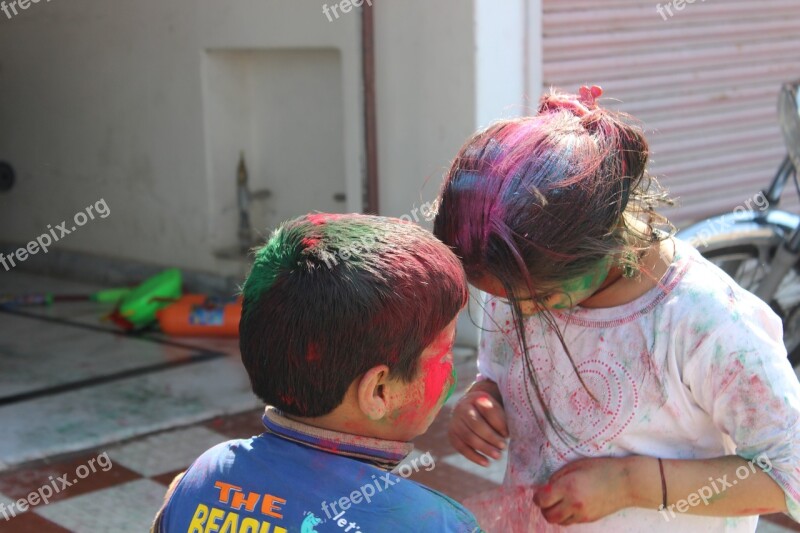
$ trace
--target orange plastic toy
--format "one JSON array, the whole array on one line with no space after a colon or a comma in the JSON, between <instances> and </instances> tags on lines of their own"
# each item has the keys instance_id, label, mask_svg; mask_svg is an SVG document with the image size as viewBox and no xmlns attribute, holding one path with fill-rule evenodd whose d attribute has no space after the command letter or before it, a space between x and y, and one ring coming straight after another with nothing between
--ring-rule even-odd
<instances>
[{"instance_id":1,"label":"orange plastic toy","mask_svg":"<svg viewBox=\"0 0 800 533\"><path fill-rule=\"evenodd\" d=\"M201 294L189 294L183 296L174 303L157 312L157 318L162 331L168 335L177 336L194 336L237 337L242 310L242 298L220 299Z\"/></svg>"}]
</instances>

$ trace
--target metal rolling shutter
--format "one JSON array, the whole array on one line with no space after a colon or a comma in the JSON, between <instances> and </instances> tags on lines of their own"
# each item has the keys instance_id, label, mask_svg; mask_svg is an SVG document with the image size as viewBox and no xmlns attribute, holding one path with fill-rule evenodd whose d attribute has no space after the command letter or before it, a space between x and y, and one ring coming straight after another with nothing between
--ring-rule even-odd
<instances>
[{"instance_id":1,"label":"metal rolling shutter","mask_svg":"<svg viewBox=\"0 0 800 533\"><path fill-rule=\"evenodd\" d=\"M666 20L656 11L657 0L543 0L543 69L545 89L554 86L574 92L581 84L601 84L608 98L620 100L619 105L604 99L604 105L618 107L643 121L651 146L651 173L655 174L679 201L679 208L665 212L679 225L740 206L767 185L785 154L776 116L777 94L782 82L800 78L800 0L696 0ZM795 211L799 205L792 187L787 187L782 207Z\"/></svg>"}]
</instances>

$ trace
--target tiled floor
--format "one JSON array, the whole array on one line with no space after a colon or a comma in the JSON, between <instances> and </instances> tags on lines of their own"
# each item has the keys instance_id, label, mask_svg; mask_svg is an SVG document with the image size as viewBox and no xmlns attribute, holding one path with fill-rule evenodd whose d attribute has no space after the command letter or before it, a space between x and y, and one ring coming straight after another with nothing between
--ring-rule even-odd
<instances>
[{"instance_id":1,"label":"tiled floor","mask_svg":"<svg viewBox=\"0 0 800 533\"><path fill-rule=\"evenodd\" d=\"M4 428L0 442L0 533L103 532L146 532L171 479L211 445L232 438L247 437L262 432L260 415L244 381L238 381L235 342L196 340L179 345L160 344L156 335L135 338L108 334L110 326L97 323L97 309L83 304L71 307L32 310L51 321L0 313L0 427ZM414 442L419 453L431 452L436 467L415 472L413 478L460 500L499 486L504 472L502 461L487 470L476 466L456 454L447 441L446 426L455 394L429 432ZM48 281L66 292L87 289L20 274L9 287L2 284L12 278L0 278L0 292L23 291ZM800 527L781 516L760 520L759 533L800 531ZM458 352L456 359L463 389L474 371L474 354L469 349ZM38 490L50 502L38 501L34 507L23 511L14 502ZM184 362L203 353L220 353L224 355L187 365L158 367L162 363ZM216 401L196 390L216 391Z\"/></svg>"},{"instance_id":2,"label":"tiled floor","mask_svg":"<svg viewBox=\"0 0 800 533\"><path fill-rule=\"evenodd\" d=\"M261 432L260 409L232 416L212 419L203 423L150 435L100 449L39 462L0 475L0 500L6 507L0 507L0 533L112 532L119 533L146 531L171 480L191 463L193 459L210 446L228 439L245 437ZM446 438L446 421L450 413L448 406L428 433L414 442L419 453L431 452L436 466L429 471L421 468L412 475L413 479L442 491L459 500L497 487L502 478L502 465L486 470L466 464L450 447ZM55 491L48 505L40 504L21 514L12 502L44 487L62 487L59 478L72 484L59 492ZM758 533L774 533L800 530L797 525L780 516L769 516L760 521ZM11 520L3 520L4 512Z\"/></svg>"}]
</instances>

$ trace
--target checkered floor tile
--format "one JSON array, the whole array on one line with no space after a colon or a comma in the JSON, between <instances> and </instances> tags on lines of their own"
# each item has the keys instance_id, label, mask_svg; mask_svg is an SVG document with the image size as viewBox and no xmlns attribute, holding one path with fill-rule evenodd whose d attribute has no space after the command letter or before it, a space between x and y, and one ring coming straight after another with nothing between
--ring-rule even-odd
<instances>
[{"instance_id":1,"label":"checkered floor tile","mask_svg":"<svg viewBox=\"0 0 800 533\"><path fill-rule=\"evenodd\" d=\"M0 533L61 533L71 531L81 533L137 533L146 531L162 500L169 482L208 447L232 438L244 438L261 432L261 410L214 419L187 427L154 434L105 448L29 464L0 476ZM451 410L446 408L428 432L415 442L415 450L405 463L413 466L410 478L446 493L459 500L497 487L502 480L504 469L504 459L486 469L476 466L457 455L447 442L446 426ZM771 516L760 521L758 533L775 533L800 530L797 526L785 517ZM16 502L45 487L54 487L48 503L40 502L23 512Z\"/></svg>"}]
</instances>

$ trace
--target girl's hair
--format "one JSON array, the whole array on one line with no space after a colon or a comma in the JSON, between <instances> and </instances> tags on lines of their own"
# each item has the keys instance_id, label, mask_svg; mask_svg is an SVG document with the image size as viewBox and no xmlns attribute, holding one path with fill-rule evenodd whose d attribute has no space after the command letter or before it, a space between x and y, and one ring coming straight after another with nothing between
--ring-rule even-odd
<instances>
[{"instance_id":1,"label":"girl's hair","mask_svg":"<svg viewBox=\"0 0 800 533\"><path fill-rule=\"evenodd\" d=\"M461 149L447 173L440 195L433 233L460 255L470 281L492 276L501 282L510 301L517 336L524 353L526 370L549 422L558 428L545 405L528 351L518 293L526 289L530 298L537 299L563 281L590 273L601 259L612 256L618 266L639 270L638 257L657 238L654 225L669 223L654 210L658 202L670 203L668 197L646 173L649 151L642 129L632 124L629 116L598 107L582 90L582 96L553 92L542 97L537 116L499 121L474 134ZM569 359L573 361L552 316L544 310L539 316L553 326ZM635 220L646 222L648 230L640 231Z\"/></svg>"}]
</instances>

